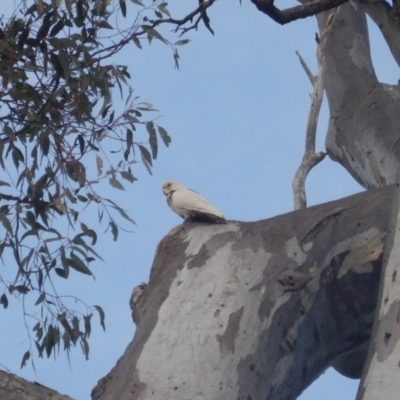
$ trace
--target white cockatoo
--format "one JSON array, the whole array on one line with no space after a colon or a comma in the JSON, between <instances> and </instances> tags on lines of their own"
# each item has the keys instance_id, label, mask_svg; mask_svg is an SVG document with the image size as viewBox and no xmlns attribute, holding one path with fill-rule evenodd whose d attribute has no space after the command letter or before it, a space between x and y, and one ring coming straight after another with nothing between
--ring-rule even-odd
<instances>
[{"instance_id":1,"label":"white cockatoo","mask_svg":"<svg viewBox=\"0 0 400 400\"><path fill-rule=\"evenodd\" d=\"M187 222L216 222L225 223L226 221L222 213L212 205L203 197L198 193L173 180L165 181L162 186L163 193L167 196L167 202L171 209Z\"/></svg>"}]
</instances>

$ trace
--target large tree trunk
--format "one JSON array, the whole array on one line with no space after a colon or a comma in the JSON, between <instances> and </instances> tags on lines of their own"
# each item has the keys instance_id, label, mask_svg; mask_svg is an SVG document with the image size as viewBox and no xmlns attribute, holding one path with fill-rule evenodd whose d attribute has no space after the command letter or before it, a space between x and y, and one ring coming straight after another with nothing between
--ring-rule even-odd
<instances>
[{"instance_id":1,"label":"large tree trunk","mask_svg":"<svg viewBox=\"0 0 400 400\"><path fill-rule=\"evenodd\" d=\"M134 339L112 371L98 383L92 393L94 400L172 399L243 400L294 399L329 366L333 365L348 376L360 376L366 353L377 299L380 273L393 189L388 187L359 194L348 198L257 222L230 222L225 225L182 225L172 230L163 240L158 247L148 286L135 299L134 315L137 327Z\"/></svg>"},{"instance_id":2,"label":"large tree trunk","mask_svg":"<svg viewBox=\"0 0 400 400\"><path fill-rule=\"evenodd\" d=\"M365 10L379 27L396 61L400 65L399 23L397 3L393 3L393 9L386 2L359 1L341 6L338 10L331 34L325 50L324 65L326 72L325 86L331 115L326 142L329 155L344 166L362 185L368 188L379 187L399 182L400 148L400 87L378 82L374 72L370 54ZM399 340L400 336L399 310L400 296L399 280L400 272L399 253L400 239L398 233L400 229L400 192L398 187L393 197L392 209L385 246L385 259L383 272L381 278L379 299L375 317L374 328L368 357L356 400L384 400L398 397L400 390L399 370L400 350ZM320 29L324 29L327 18L327 14L320 14L318 18Z\"/></svg>"},{"instance_id":3,"label":"large tree trunk","mask_svg":"<svg viewBox=\"0 0 400 400\"><path fill-rule=\"evenodd\" d=\"M400 387L399 373L400 369L400 310L400 286L399 282L400 276L400 188L397 184L393 197L391 212L385 244L385 255L381 280L378 306L375 313L374 327L370 342L368 357L364 366L363 377L358 390L357 400L366 400L395 399L399 397Z\"/></svg>"},{"instance_id":4,"label":"large tree trunk","mask_svg":"<svg viewBox=\"0 0 400 400\"><path fill-rule=\"evenodd\" d=\"M61 394L51 389L36 382L30 382L13 374L0 370L0 399L3 400L73 400L69 397Z\"/></svg>"}]
</instances>

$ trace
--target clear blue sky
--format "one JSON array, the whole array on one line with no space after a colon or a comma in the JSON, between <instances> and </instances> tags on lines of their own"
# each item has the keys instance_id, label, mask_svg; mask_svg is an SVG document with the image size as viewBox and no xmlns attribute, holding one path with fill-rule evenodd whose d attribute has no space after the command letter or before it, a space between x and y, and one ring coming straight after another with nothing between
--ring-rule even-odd
<instances>
[{"instance_id":1,"label":"clear blue sky","mask_svg":"<svg viewBox=\"0 0 400 400\"><path fill-rule=\"evenodd\" d=\"M209 13L215 37L203 27L187 35L193 41L180 49L180 71L175 70L171 53L167 47L156 41L140 50L132 44L116 62L129 65L135 92L163 113L159 121L170 133L172 140L169 150L161 145L153 176L149 176L141 164L135 166L133 172L139 180L132 185L125 184L126 192L121 192L105 185L104 191L126 210L137 223L133 233L121 234L117 242L113 242L110 233L102 233L106 227L97 230L99 241L95 248L106 261L91 265L97 281L76 273L62 290L83 299L89 304L101 304L105 310L107 331L103 333L94 316L90 360L85 362L79 348L71 354L71 366L63 355L56 361L35 359L36 373L28 366L21 371L18 366L27 347L26 336L18 304L14 300L8 310L1 309L1 364L24 378L37 381L77 400L88 400L92 388L114 365L132 339L135 329L128 304L132 288L142 282L147 282L157 244L169 230L182 221L168 209L160 187L165 179L178 180L203 194L231 220L254 221L293 211L291 181L303 154L304 136L312 88L295 55L296 49L302 54L312 70L316 70L314 37L317 27L314 19L307 19L281 27L262 14L248 1L219 0ZM309 206L340 198L362 190L341 166L327 159L310 173L307 185ZM352 400L355 396L358 381L348 380L329 370L301 396L300 400ZM375 29L373 46L379 77L387 83L397 84L398 68L394 66L385 44ZM318 139L318 150L323 150L328 114L325 106L321 115ZM194 0L183 3L174 0L169 3L172 12L176 6L178 18L198 3ZM129 19L137 8L133 3L127 2ZM12 2L1 6L4 14L12 9Z\"/></svg>"}]
</instances>

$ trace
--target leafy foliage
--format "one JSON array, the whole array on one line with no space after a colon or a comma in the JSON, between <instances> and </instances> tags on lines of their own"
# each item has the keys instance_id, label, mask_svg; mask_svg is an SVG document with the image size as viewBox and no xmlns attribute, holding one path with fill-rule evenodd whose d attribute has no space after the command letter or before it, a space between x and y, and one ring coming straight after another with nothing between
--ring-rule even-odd
<instances>
[{"instance_id":1,"label":"leafy foliage","mask_svg":"<svg viewBox=\"0 0 400 400\"><path fill-rule=\"evenodd\" d=\"M94 311L98 316L101 326L105 330L105 315L100 305L88 306L74 297L58 295L57 285L59 281L70 279L76 272L93 277L92 264L102 258L94 249L97 239L96 227L87 225L83 210L97 208L98 222L106 225L114 240L118 239L120 218L134 224L130 216L112 200L101 195L97 184L108 182L113 188L124 190L123 180L132 183L136 180L132 170L139 156L150 174L153 160L157 158L159 137L167 147L171 140L166 130L155 121L153 106L133 96L133 90L128 83L130 76L127 66L114 64L109 60L126 46L134 44L141 49L143 37L150 43L154 38L171 47L176 64L179 58L177 48L189 40L180 40L173 45L154 28L161 23L172 23L166 3L154 1L147 7L137 0L131 0L137 12L133 25L123 29L111 23L111 15L125 17L129 10L126 1L97 0L33 1L23 0L9 19L0 20L0 164L2 171L0 183L0 256L2 261L12 259L15 267L0 270L0 303L5 310L13 298L22 301L26 328L32 320L36 323L28 331L31 344L21 359L22 368L33 355L33 342L40 357L58 354L61 342L67 352L79 342L85 357L89 355L88 339L91 332L91 319ZM125 107L121 112L112 100L118 94L125 102ZM78 305L77 309L70 307L71 302ZM148 17L148 12L156 16L152 19Z\"/></svg>"}]
</instances>

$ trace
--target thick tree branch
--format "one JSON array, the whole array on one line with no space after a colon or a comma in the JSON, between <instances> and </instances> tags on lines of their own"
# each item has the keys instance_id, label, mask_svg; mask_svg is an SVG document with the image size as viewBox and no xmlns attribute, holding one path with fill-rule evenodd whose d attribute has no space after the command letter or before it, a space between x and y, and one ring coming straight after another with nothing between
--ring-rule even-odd
<instances>
[{"instance_id":1,"label":"thick tree branch","mask_svg":"<svg viewBox=\"0 0 400 400\"><path fill-rule=\"evenodd\" d=\"M390 6L390 4L383 0L374 1L362 0L358 1L362 8L381 30L383 36L387 43L395 61L400 67L400 43L399 39L400 33L400 22L398 6L396 2L394 2L394 7Z\"/></svg>"},{"instance_id":2,"label":"thick tree branch","mask_svg":"<svg viewBox=\"0 0 400 400\"><path fill-rule=\"evenodd\" d=\"M324 57L324 66L326 73L324 88L329 103L330 117L326 142L326 147L330 158L341 163L352 176L362 185L367 188L379 187L396 182L398 168L400 157L400 148L398 144L400 120L393 116L397 116L400 105L400 90L398 86L379 83L374 70L371 57L366 16L364 11L359 7L349 3L341 6L332 31L326 44L326 57ZM324 12L316 16L322 32L327 21L327 16Z\"/></svg>"},{"instance_id":3,"label":"thick tree branch","mask_svg":"<svg viewBox=\"0 0 400 400\"><path fill-rule=\"evenodd\" d=\"M384 240L387 230L392 187L362 193L348 198L269 219L250 223L231 221L224 225L184 224L173 229L158 246L148 286L135 290L132 300L137 326L134 339L111 372L99 382L92 392L92 400L233 399L293 400L331 364L349 376L360 376L366 353L377 298ZM353 364L355 351L358 356Z\"/></svg>"},{"instance_id":4,"label":"thick tree branch","mask_svg":"<svg viewBox=\"0 0 400 400\"><path fill-rule=\"evenodd\" d=\"M63 395L37 382L30 382L13 374L0 370L0 399L15 400L74 400L68 396Z\"/></svg>"},{"instance_id":5,"label":"thick tree branch","mask_svg":"<svg viewBox=\"0 0 400 400\"><path fill-rule=\"evenodd\" d=\"M266 14L276 22L282 25L296 20L305 18L316 15L324 11L326 11L339 6L347 2L349 0L318 0L302 5L281 10L274 6L274 0L251 0L258 10Z\"/></svg>"}]
</instances>

